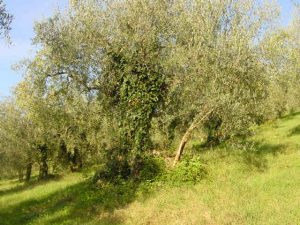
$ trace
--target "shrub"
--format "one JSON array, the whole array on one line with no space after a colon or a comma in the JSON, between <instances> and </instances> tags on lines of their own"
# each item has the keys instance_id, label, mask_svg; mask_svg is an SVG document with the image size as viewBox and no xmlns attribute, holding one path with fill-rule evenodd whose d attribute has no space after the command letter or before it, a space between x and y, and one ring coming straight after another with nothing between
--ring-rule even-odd
<instances>
[{"instance_id":1,"label":"shrub","mask_svg":"<svg viewBox=\"0 0 300 225\"><path fill-rule=\"evenodd\" d=\"M207 172L206 168L205 167L201 162L200 158L198 157L193 157L191 158L186 158L181 161L173 170L171 170L167 173L165 178L167 182L169 182L172 184L176 184L187 183L194 184L200 181L206 176Z\"/></svg>"},{"instance_id":2,"label":"shrub","mask_svg":"<svg viewBox=\"0 0 300 225\"><path fill-rule=\"evenodd\" d=\"M93 178L93 181L96 182L99 180L111 182L115 183L121 180L125 180L132 179L139 182L146 181L153 181L155 178L164 173L165 169L165 163L163 159L156 157L146 156L138 160L131 170L130 167L126 160L116 160L116 159L108 161L103 167L96 172Z\"/></svg>"},{"instance_id":3,"label":"shrub","mask_svg":"<svg viewBox=\"0 0 300 225\"><path fill-rule=\"evenodd\" d=\"M139 179L142 181L152 181L156 178L161 175L165 172L166 167L165 163L163 159L158 157L153 157L147 156L149 157L145 157L142 164L142 168L139 174Z\"/></svg>"}]
</instances>

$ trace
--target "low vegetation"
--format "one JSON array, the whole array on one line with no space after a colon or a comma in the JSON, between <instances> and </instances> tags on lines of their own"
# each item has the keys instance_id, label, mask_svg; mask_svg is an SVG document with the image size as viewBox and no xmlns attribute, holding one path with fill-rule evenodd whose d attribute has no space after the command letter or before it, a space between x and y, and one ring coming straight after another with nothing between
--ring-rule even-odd
<instances>
[{"instance_id":1,"label":"low vegetation","mask_svg":"<svg viewBox=\"0 0 300 225\"><path fill-rule=\"evenodd\" d=\"M21 184L16 180L9 180L1 181L0 188L0 208L1 224L5 225L32 224L125 224L220 224L252 225L263 224L269 225L298 224L300 216L300 197L299 184L300 163L299 148L300 134L294 132L300 124L300 114L295 114L262 126L254 130L255 134L249 142L247 149L227 143L223 146L212 150L194 150L198 139L193 139L187 151L190 155L194 151L204 164L200 166L206 170L205 174L184 169L187 163L182 161L181 169L172 171L173 175L169 175L167 171L162 172L160 177L153 180L146 180L139 182L120 180L114 183L99 182L94 185L91 181L92 177L86 173L75 173L53 178L47 181L39 181L33 180L27 184ZM193 162L190 168L195 168ZM177 177L174 182L173 176Z\"/></svg>"}]
</instances>

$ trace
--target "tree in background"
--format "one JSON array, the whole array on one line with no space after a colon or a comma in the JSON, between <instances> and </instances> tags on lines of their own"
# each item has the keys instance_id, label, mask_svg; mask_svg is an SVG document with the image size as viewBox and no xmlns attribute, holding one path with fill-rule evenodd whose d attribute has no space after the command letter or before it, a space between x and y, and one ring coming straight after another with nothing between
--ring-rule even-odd
<instances>
[{"instance_id":1,"label":"tree in background","mask_svg":"<svg viewBox=\"0 0 300 225\"><path fill-rule=\"evenodd\" d=\"M264 116L268 118L268 119L282 116L287 112L293 112L299 105L300 96L299 95L300 54L300 45L299 24L300 20L299 13L299 8L295 8L295 13L290 24L286 27L279 27L268 34L262 43L262 47L263 53L262 53L267 75L269 79L269 92L267 104L270 104L265 107Z\"/></svg>"},{"instance_id":2,"label":"tree in background","mask_svg":"<svg viewBox=\"0 0 300 225\"><path fill-rule=\"evenodd\" d=\"M31 133L32 132L31 125L24 115L21 110L16 107L15 99L8 99L0 103L0 140L1 138L0 147L1 155L0 159L2 160L1 165L1 169L5 171L11 175L17 172L20 180L22 181L24 176L24 171L26 171L25 181L29 181L31 175L32 165L34 161L33 151L33 145Z\"/></svg>"}]
</instances>

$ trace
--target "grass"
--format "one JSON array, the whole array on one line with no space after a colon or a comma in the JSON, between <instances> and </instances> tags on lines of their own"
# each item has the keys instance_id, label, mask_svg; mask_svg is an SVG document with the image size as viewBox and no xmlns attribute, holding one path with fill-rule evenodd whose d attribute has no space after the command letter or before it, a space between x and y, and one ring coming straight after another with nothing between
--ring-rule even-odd
<instances>
[{"instance_id":1,"label":"grass","mask_svg":"<svg viewBox=\"0 0 300 225\"><path fill-rule=\"evenodd\" d=\"M38 182L33 182L27 185L22 185L13 180L0 182L0 224L7 225L31 224L35 225L66 224L74 225L78 224L97 225L105 224L109 225L118 224L158 224L183 225L187 224L230 225L300 225L300 114L296 114L254 129L256 135L242 144L228 145L206 151L196 150L205 165L208 172L207 177L196 185L188 185L174 186L158 182L151 185L143 184L139 185L127 182L116 185L106 184L93 185L80 174L73 174L42 183ZM196 139L189 147L187 151L193 151L192 145L196 143Z\"/></svg>"}]
</instances>

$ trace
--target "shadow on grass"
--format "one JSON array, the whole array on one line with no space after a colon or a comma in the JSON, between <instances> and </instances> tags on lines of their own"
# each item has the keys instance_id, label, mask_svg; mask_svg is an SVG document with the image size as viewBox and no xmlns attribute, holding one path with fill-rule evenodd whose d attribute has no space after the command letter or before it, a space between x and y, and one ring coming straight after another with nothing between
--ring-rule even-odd
<instances>
[{"instance_id":1,"label":"shadow on grass","mask_svg":"<svg viewBox=\"0 0 300 225\"><path fill-rule=\"evenodd\" d=\"M113 214L114 210L125 206L135 200L138 184L127 182L116 185L110 184L102 184L100 188L93 184L89 181L85 181L71 186L63 190L54 193L44 198L33 199L4 209L0 211L1 225L21 225L34 223L46 225L59 224L86 224L95 221L93 224L122 224L122 218Z\"/></svg>"},{"instance_id":2,"label":"shadow on grass","mask_svg":"<svg viewBox=\"0 0 300 225\"><path fill-rule=\"evenodd\" d=\"M292 119L296 116L300 115L300 110L299 112L295 112L289 113L289 114L282 117L283 120L288 120Z\"/></svg>"},{"instance_id":3,"label":"shadow on grass","mask_svg":"<svg viewBox=\"0 0 300 225\"><path fill-rule=\"evenodd\" d=\"M30 182L26 183L20 184L13 188L4 190L0 190L0 197L5 195L18 193L19 192L31 189L40 185L43 185L50 181L56 181L61 179L61 176L59 175L52 175L47 179L43 180L39 180L37 179L38 177L36 176L32 177ZM14 183L20 183L20 181L14 181Z\"/></svg>"},{"instance_id":4,"label":"shadow on grass","mask_svg":"<svg viewBox=\"0 0 300 225\"><path fill-rule=\"evenodd\" d=\"M288 146L284 144L275 144L267 143L263 141L253 141L246 137L248 136L240 136L228 140L219 144L215 147L208 147L202 143L194 143L191 148L191 154L206 154L206 152L214 153L213 154L214 159L220 159L228 157L232 157L232 156L238 160L240 160L250 169L255 169L259 171L265 171L268 167L268 156L273 155L271 156L276 156L279 154L284 153ZM297 127L297 131L300 135L300 124L298 129ZM207 160L211 160L210 156Z\"/></svg>"},{"instance_id":5,"label":"shadow on grass","mask_svg":"<svg viewBox=\"0 0 300 225\"><path fill-rule=\"evenodd\" d=\"M209 151L213 151L220 148L217 147L222 147L222 144L224 143L214 144L216 145L211 145L205 142L201 143L195 143L191 146L191 150L195 153L204 153Z\"/></svg>"},{"instance_id":6,"label":"shadow on grass","mask_svg":"<svg viewBox=\"0 0 300 225\"><path fill-rule=\"evenodd\" d=\"M258 142L248 142L243 152L242 153L242 157L245 163L251 168L255 168L259 170L259 171L263 171L267 169L268 167L268 161L266 157L269 155L277 156L278 154L283 153L286 148L286 146L282 144L273 144Z\"/></svg>"},{"instance_id":7,"label":"shadow on grass","mask_svg":"<svg viewBox=\"0 0 300 225\"><path fill-rule=\"evenodd\" d=\"M300 125L297 126L290 130L289 134L288 135L289 137L297 135L300 135Z\"/></svg>"},{"instance_id":8,"label":"shadow on grass","mask_svg":"<svg viewBox=\"0 0 300 225\"><path fill-rule=\"evenodd\" d=\"M204 144L202 143L193 143L191 149L192 151L197 152L203 152L208 151L206 150L208 149L204 148Z\"/></svg>"}]
</instances>

